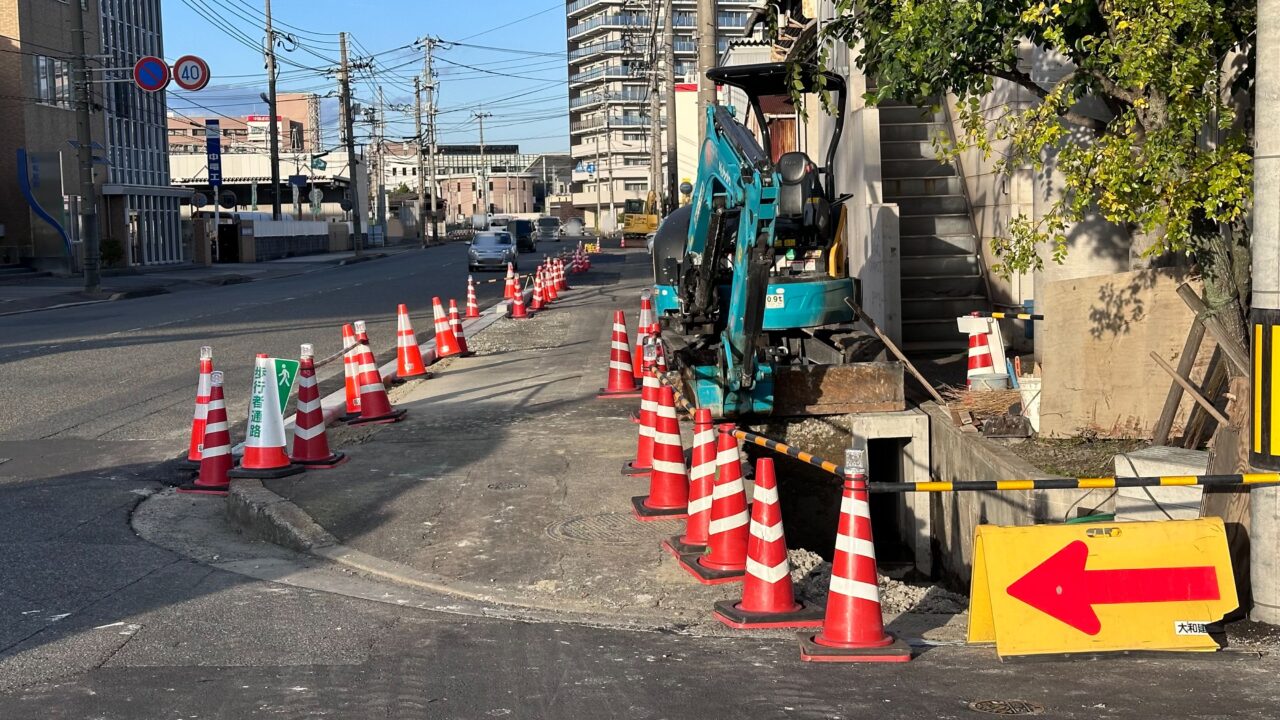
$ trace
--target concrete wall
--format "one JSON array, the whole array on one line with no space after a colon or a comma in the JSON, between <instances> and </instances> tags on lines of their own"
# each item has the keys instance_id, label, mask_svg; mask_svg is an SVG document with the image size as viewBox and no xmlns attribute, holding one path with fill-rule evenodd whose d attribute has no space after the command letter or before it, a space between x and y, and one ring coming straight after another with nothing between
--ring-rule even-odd
<instances>
[{"instance_id":1,"label":"concrete wall","mask_svg":"<svg viewBox=\"0 0 1280 720\"><path fill-rule=\"evenodd\" d=\"M1056 490L1045 491L935 493L929 496L930 523L934 544L933 553L935 573L958 586L967 586L970 580L974 534L978 525L1022 526L1040 523L1059 523L1081 511L1110 512L1114 506L1108 490ZM963 431L953 423L948 413L933 402L921 407L930 417L930 466L933 477L941 481L988 481L1014 479L1039 479L1055 477L1035 468L1004 447L975 433Z\"/></svg>"},{"instance_id":2,"label":"concrete wall","mask_svg":"<svg viewBox=\"0 0 1280 720\"><path fill-rule=\"evenodd\" d=\"M331 243L330 223L311 221L282 220L278 221L259 221L244 221L241 230L241 259L251 258L257 262L287 257L328 252Z\"/></svg>"},{"instance_id":3,"label":"concrete wall","mask_svg":"<svg viewBox=\"0 0 1280 720\"><path fill-rule=\"evenodd\" d=\"M1186 276L1180 268L1129 272L1046 282L1037 309L1042 309L1048 319L1036 326L1046 331L1036 339L1043 359L1043 394L1041 400L1041 433L1047 437L1076 435L1086 430L1117 437L1150 437L1172 381L1148 355L1154 351L1176 368L1194 316L1174 291ZM1213 340L1207 337L1192 374L1194 383L1203 378L1213 352ZM1173 428L1177 435L1191 406L1186 398Z\"/></svg>"}]
</instances>

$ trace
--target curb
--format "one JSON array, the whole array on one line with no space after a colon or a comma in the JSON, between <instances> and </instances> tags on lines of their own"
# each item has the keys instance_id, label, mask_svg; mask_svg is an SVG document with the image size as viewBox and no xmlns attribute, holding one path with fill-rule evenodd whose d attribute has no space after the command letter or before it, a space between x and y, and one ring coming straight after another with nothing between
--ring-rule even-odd
<instances>
[{"instance_id":1,"label":"curb","mask_svg":"<svg viewBox=\"0 0 1280 720\"><path fill-rule=\"evenodd\" d=\"M274 544L301 552L310 552L317 548L339 545L338 540L319 525L299 507L265 488L260 480L233 480L227 497L226 510L228 518L234 523L246 528L262 539Z\"/></svg>"}]
</instances>

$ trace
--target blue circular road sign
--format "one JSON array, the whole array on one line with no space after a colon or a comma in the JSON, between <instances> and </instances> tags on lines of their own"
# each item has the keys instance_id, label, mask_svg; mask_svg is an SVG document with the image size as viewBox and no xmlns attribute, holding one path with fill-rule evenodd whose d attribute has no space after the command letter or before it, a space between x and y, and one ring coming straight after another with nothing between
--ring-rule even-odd
<instances>
[{"instance_id":1,"label":"blue circular road sign","mask_svg":"<svg viewBox=\"0 0 1280 720\"><path fill-rule=\"evenodd\" d=\"M138 60L134 68L134 81L139 88L147 92L157 92L164 89L170 83L171 75L168 65L160 58L152 56L144 56Z\"/></svg>"}]
</instances>

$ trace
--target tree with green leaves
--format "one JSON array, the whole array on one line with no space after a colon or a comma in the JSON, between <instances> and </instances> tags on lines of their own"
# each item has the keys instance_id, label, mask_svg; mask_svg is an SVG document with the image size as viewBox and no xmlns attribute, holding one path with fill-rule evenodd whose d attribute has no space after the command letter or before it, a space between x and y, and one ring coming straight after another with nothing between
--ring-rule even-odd
<instances>
[{"instance_id":1,"label":"tree with green leaves","mask_svg":"<svg viewBox=\"0 0 1280 720\"><path fill-rule=\"evenodd\" d=\"M1251 89L1250 40L1255 24L1255 2L1224 0L837 0L837 17L823 28L823 39L849 44L861 69L878 83L869 100L917 100L954 95L959 135L943 154L975 148L990 154L996 142L1002 146L996 170L1007 172L1029 165L1039 168L1052 156L1065 184L1053 208L1041 218L1014 217L1005 236L994 241L998 272L1005 274L1041 268L1045 256L1062 263L1068 251L1068 229L1088 216L1098 216L1130 230L1150 255L1183 254L1204 274L1209 304L1243 340L1248 296L1248 254L1245 224L1253 187L1248 117L1239 117L1237 98ZM1039 102L992 117L980 105L1001 79L1029 91ZM1034 77L1028 69L1028 47L1061 72Z\"/></svg>"}]
</instances>

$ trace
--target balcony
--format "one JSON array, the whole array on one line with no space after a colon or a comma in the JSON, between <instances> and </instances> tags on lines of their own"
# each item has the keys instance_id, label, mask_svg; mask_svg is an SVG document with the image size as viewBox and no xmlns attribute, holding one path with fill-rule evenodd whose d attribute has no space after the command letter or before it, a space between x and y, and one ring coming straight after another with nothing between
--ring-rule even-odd
<instances>
[{"instance_id":1,"label":"balcony","mask_svg":"<svg viewBox=\"0 0 1280 720\"><path fill-rule=\"evenodd\" d=\"M585 14L591 10L608 5L622 5L624 0L577 0L567 5L566 10L567 16L571 18L580 15Z\"/></svg>"},{"instance_id":2,"label":"balcony","mask_svg":"<svg viewBox=\"0 0 1280 720\"><path fill-rule=\"evenodd\" d=\"M607 102L613 104L640 104L649 101L649 95L647 91L629 89L618 92L608 93L594 93L570 99L569 108L574 110Z\"/></svg>"},{"instance_id":3,"label":"balcony","mask_svg":"<svg viewBox=\"0 0 1280 720\"><path fill-rule=\"evenodd\" d=\"M621 40L615 40L583 46L569 52L568 57L569 61L572 62L593 56L615 53L620 53L627 50L625 41Z\"/></svg>"},{"instance_id":4,"label":"balcony","mask_svg":"<svg viewBox=\"0 0 1280 720\"><path fill-rule=\"evenodd\" d=\"M644 69L621 65L611 65L596 68L570 76L568 81L571 85L587 83L602 79L613 80L624 80L645 77L647 73Z\"/></svg>"},{"instance_id":5,"label":"balcony","mask_svg":"<svg viewBox=\"0 0 1280 720\"><path fill-rule=\"evenodd\" d=\"M578 133L607 127L609 130L633 127L649 127L649 118L638 116L613 116L608 119L601 117L571 122L571 133Z\"/></svg>"},{"instance_id":6,"label":"balcony","mask_svg":"<svg viewBox=\"0 0 1280 720\"><path fill-rule=\"evenodd\" d=\"M647 28L650 24L650 19L648 15L638 14L612 14L593 17L568 29L568 38L572 40L578 38L585 37L593 32L614 29L623 30L637 28Z\"/></svg>"}]
</instances>

